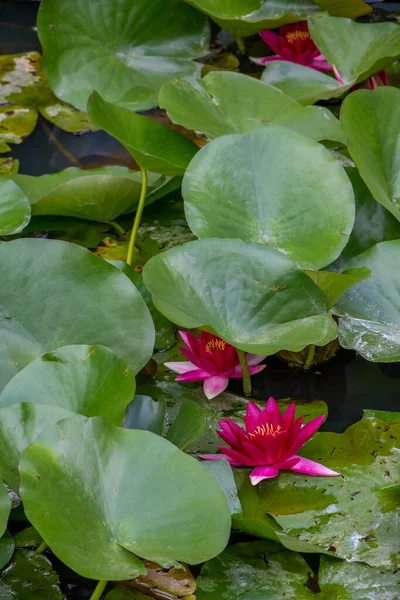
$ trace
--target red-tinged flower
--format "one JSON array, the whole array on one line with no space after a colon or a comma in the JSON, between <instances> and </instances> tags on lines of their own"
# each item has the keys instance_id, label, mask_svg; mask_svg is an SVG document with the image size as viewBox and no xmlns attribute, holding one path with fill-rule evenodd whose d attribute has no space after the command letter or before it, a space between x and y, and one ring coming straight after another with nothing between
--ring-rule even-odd
<instances>
[{"instance_id":1,"label":"red-tinged flower","mask_svg":"<svg viewBox=\"0 0 400 600\"><path fill-rule=\"evenodd\" d=\"M175 381L204 381L203 388L207 398L212 399L224 391L228 385L230 378L242 378L242 371L236 349L225 341L215 335L201 331L201 339L191 333L180 331L180 336L188 348L179 347L182 353L189 361L168 362L164 365L179 374ZM250 376L263 370L266 365L258 365L265 357L264 355L246 354Z\"/></svg>"},{"instance_id":2,"label":"red-tinged flower","mask_svg":"<svg viewBox=\"0 0 400 600\"><path fill-rule=\"evenodd\" d=\"M336 476L340 474L314 461L298 456L297 453L321 425L325 417L321 415L303 426L303 416L295 420L295 406L293 402L281 416L276 400L270 397L263 411L253 402L248 403L244 429L228 418L220 422L221 430L216 432L230 447L218 446L223 454L200 455L201 458L212 460L226 459L234 467L255 467L250 476L251 481L254 486L264 479L276 477L280 470L290 470L308 475L331 476Z\"/></svg>"},{"instance_id":3,"label":"red-tinged flower","mask_svg":"<svg viewBox=\"0 0 400 600\"><path fill-rule=\"evenodd\" d=\"M321 71L331 71L332 67L321 53L313 41L309 32L307 21L302 21L292 25L286 25L279 28L279 35L269 30L261 30L260 35L263 40L276 55L270 56L259 59L252 58L251 60L258 64L264 65L269 62L277 60L296 63Z\"/></svg>"},{"instance_id":4,"label":"red-tinged flower","mask_svg":"<svg viewBox=\"0 0 400 600\"><path fill-rule=\"evenodd\" d=\"M363 82L352 87L350 91L355 91L360 89L364 89L373 90L381 86L389 86L387 74L385 70L381 70L373 75ZM345 83L343 79L340 75L336 67L333 65L333 71L336 78L339 83L343 84Z\"/></svg>"}]
</instances>

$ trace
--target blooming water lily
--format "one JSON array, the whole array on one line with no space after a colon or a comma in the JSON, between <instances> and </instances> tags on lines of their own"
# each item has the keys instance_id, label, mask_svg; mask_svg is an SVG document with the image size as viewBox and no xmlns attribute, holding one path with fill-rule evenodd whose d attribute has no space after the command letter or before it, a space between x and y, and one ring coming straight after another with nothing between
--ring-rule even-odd
<instances>
[{"instance_id":1,"label":"blooming water lily","mask_svg":"<svg viewBox=\"0 0 400 600\"><path fill-rule=\"evenodd\" d=\"M336 476L340 474L314 461L297 455L297 453L322 424L325 416L318 417L303 426L303 417L295 418L295 403L291 403L282 416L275 400L270 397L263 411L253 402L248 402L246 415L244 419L245 430L228 418L220 422L221 430L216 432L230 447L218 446L223 454L210 454L200 455L201 458L212 460L226 459L233 467L255 467L250 476L251 481L254 486L264 479L276 477L280 470L290 470L308 475L331 476Z\"/></svg>"},{"instance_id":2,"label":"blooming water lily","mask_svg":"<svg viewBox=\"0 0 400 600\"><path fill-rule=\"evenodd\" d=\"M212 399L224 391L229 384L229 378L242 378L242 370L237 352L234 347L215 335L202 331L200 338L191 333L180 331L180 336L188 348L181 347L180 351L189 361L166 362L165 366L180 374L175 380L183 382L204 381L203 388L207 398ZM263 355L246 354L246 359L249 366L250 376L263 370L267 366L258 364L266 357Z\"/></svg>"},{"instance_id":3,"label":"blooming water lily","mask_svg":"<svg viewBox=\"0 0 400 600\"><path fill-rule=\"evenodd\" d=\"M296 63L321 71L331 71L332 67L321 53L313 41L309 32L307 21L302 21L292 25L286 25L279 28L279 35L269 30L261 30L260 35L263 40L276 55L270 56L259 59L252 58L253 62L263 65L269 62L277 60Z\"/></svg>"}]
</instances>

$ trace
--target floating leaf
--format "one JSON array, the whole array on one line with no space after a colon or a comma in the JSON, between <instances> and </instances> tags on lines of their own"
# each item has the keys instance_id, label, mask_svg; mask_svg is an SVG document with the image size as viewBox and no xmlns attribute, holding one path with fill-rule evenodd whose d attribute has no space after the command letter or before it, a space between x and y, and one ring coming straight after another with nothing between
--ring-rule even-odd
<instances>
[{"instance_id":1,"label":"floating leaf","mask_svg":"<svg viewBox=\"0 0 400 600\"><path fill-rule=\"evenodd\" d=\"M36 109L28 107L13 105L15 106L0 106L0 153L4 152L8 152L10 148L9 144L21 144L25 138L31 134L35 128L38 116Z\"/></svg>"},{"instance_id":2,"label":"floating leaf","mask_svg":"<svg viewBox=\"0 0 400 600\"><path fill-rule=\"evenodd\" d=\"M242 507L239 499L236 485L231 466L229 464L227 460L216 460L214 461L211 460L203 462L204 467L213 475L224 493L227 499L230 510L232 516L242 513Z\"/></svg>"},{"instance_id":3,"label":"floating leaf","mask_svg":"<svg viewBox=\"0 0 400 600\"><path fill-rule=\"evenodd\" d=\"M26 194L32 207L32 215L53 215L75 217L88 220L107 221L113 220L122 214L134 210L139 200L141 188L141 173L115 165L86 171L72 166L58 173L44 175L37 177L25 175L15 175L12 179ZM155 173L148 173L148 192L150 197L157 192L161 197L170 190L170 186L166 189L167 184L174 184L174 179Z\"/></svg>"},{"instance_id":4,"label":"floating leaf","mask_svg":"<svg viewBox=\"0 0 400 600\"><path fill-rule=\"evenodd\" d=\"M83 247L92 249L96 248L109 230L112 229L113 225L95 222L90 222L78 219L65 217L47 216L40 216L36 217L32 217L30 222L23 232L26 237L36 237L48 239L57 239L74 243Z\"/></svg>"},{"instance_id":5,"label":"floating leaf","mask_svg":"<svg viewBox=\"0 0 400 600\"><path fill-rule=\"evenodd\" d=\"M3 569L4 566L8 564L13 555L15 547L14 539L11 535L7 529L0 539L0 569ZM1 585L0 583L0 598L3 600ZM9 600L12 600L16 597L14 596ZM7 595L4 599L7 600Z\"/></svg>"},{"instance_id":6,"label":"floating leaf","mask_svg":"<svg viewBox=\"0 0 400 600\"><path fill-rule=\"evenodd\" d=\"M0 176L9 175L18 173L19 169L19 161L18 159L14 159L11 157L8 157L4 158L0 158Z\"/></svg>"},{"instance_id":7,"label":"floating leaf","mask_svg":"<svg viewBox=\"0 0 400 600\"><path fill-rule=\"evenodd\" d=\"M329 63L334 64L346 84L353 84L365 79L389 65L400 55L400 28L394 23L359 23L349 19L323 16L309 19L309 26L311 35L319 49Z\"/></svg>"},{"instance_id":8,"label":"floating leaf","mask_svg":"<svg viewBox=\"0 0 400 600\"><path fill-rule=\"evenodd\" d=\"M41 66L41 56L39 52L31 51L31 52L7 55L0 56L0 104L13 104L34 107L51 102L55 99L54 95L43 74Z\"/></svg>"},{"instance_id":9,"label":"floating leaf","mask_svg":"<svg viewBox=\"0 0 400 600\"><path fill-rule=\"evenodd\" d=\"M367 14L372 11L372 7L367 4L362 0L315 0L316 4L318 4L322 10L326 11L330 14L337 17L345 17L356 18Z\"/></svg>"},{"instance_id":10,"label":"floating leaf","mask_svg":"<svg viewBox=\"0 0 400 600\"><path fill-rule=\"evenodd\" d=\"M293 23L307 18L309 14L320 12L320 8L312 0L276 0L272 3L268 0L185 0L209 16L222 28L237 36L247 36L258 33L262 29L270 29L279 27L285 24Z\"/></svg>"},{"instance_id":11,"label":"floating leaf","mask_svg":"<svg viewBox=\"0 0 400 600\"><path fill-rule=\"evenodd\" d=\"M320 269L334 260L346 245L353 226L355 213L354 196L351 184L343 168L323 146L296 133L280 127L270 127L250 134L224 136L208 143L191 162L184 177L182 190L185 201L185 210L190 229L200 238L239 238L245 241L268 245L279 250L301 264L303 268Z\"/></svg>"},{"instance_id":12,"label":"floating leaf","mask_svg":"<svg viewBox=\"0 0 400 600\"><path fill-rule=\"evenodd\" d=\"M0 480L0 537L3 536L6 530L9 516L11 508L11 504L9 496L6 488Z\"/></svg>"},{"instance_id":13,"label":"floating leaf","mask_svg":"<svg viewBox=\"0 0 400 600\"><path fill-rule=\"evenodd\" d=\"M86 113L82 112L67 104L61 102L57 102L55 98L53 102L45 105L39 106L39 112L47 120L63 130L72 133L83 133L87 131L98 131L99 129L89 119Z\"/></svg>"},{"instance_id":14,"label":"floating leaf","mask_svg":"<svg viewBox=\"0 0 400 600\"><path fill-rule=\"evenodd\" d=\"M336 325L326 310L325 301L319 289L301 270L299 266L281 253L271 248L238 240L209 239L189 243L156 256L147 263L144 270L144 283L151 293L156 307L172 321L185 328L205 328L213 331L229 343L245 351L266 354L273 354L281 349L300 350L309 344L324 345L336 337Z\"/></svg>"},{"instance_id":15,"label":"floating leaf","mask_svg":"<svg viewBox=\"0 0 400 600\"><path fill-rule=\"evenodd\" d=\"M52 568L50 561L45 557L31 550L17 550L9 567L3 572L0 584L0 598L6 600L32 600L35 596L41 600L63 600L63 595L59 586L59 579L57 574Z\"/></svg>"},{"instance_id":16,"label":"floating leaf","mask_svg":"<svg viewBox=\"0 0 400 600\"><path fill-rule=\"evenodd\" d=\"M80 0L45 0L39 10L37 26L44 57L44 71L56 96L85 111L88 98L92 90L97 90L106 100L134 110L146 110L156 105L159 88L166 81L181 77L195 77L200 75L201 65L192 60L208 53L209 29L203 16L179 0L157 1L138 0L134 4L129 0L115 0L111 6L107 0L91 0L83 6Z\"/></svg>"},{"instance_id":17,"label":"floating leaf","mask_svg":"<svg viewBox=\"0 0 400 600\"><path fill-rule=\"evenodd\" d=\"M124 428L150 431L158 435L162 435L163 431L165 414L165 402L153 400L150 396L140 395L136 395L134 399L128 406L124 422Z\"/></svg>"},{"instance_id":18,"label":"floating leaf","mask_svg":"<svg viewBox=\"0 0 400 600\"><path fill-rule=\"evenodd\" d=\"M83 248L62 241L35 239L22 239L0 244L0 279L2 283L0 290L0 390L20 370L33 360L45 353L65 345L80 344L100 344L110 348L137 372L145 365L151 356L154 342L154 330L150 315L140 294L128 278L112 266Z\"/></svg>"},{"instance_id":19,"label":"floating leaf","mask_svg":"<svg viewBox=\"0 0 400 600\"><path fill-rule=\"evenodd\" d=\"M339 323L339 341L343 347L356 349L360 354L369 360L377 362L396 362L400 360L400 275L398 267L400 259L400 239L377 244L365 252L345 263L345 268L357 268L364 265L371 270L371 277L348 291L333 308L335 314L341 317Z\"/></svg>"},{"instance_id":20,"label":"floating leaf","mask_svg":"<svg viewBox=\"0 0 400 600\"><path fill-rule=\"evenodd\" d=\"M15 547L19 549L34 549L38 547L43 541L41 537L36 530L32 527L28 527L14 534L14 539L15 543Z\"/></svg>"},{"instance_id":21,"label":"floating leaf","mask_svg":"<svg viewBox=\"0 0 400 600\"><path fill-rule=\"evenodd\" d=\"M31 214L31 208L28 199L21 188L20 188L11 180L7 178L0 178L0 235L5 236L15 234L23 230L30 220Z\"/></svg>"},{"instance_id":22,"label":"floating leaf","mask_svg":"<svg viewBox=\"0 0 400 600\"><path fill-rule=\"evenodd\" d=\"M72 413L60 407L29 403L23 403L14 405L0 409L0 454L1 458L0 465L0 477L16 492L18 492L19 486L19 482L18 465L23 452L36 438L42 431L47 429L52 424L65 417L72 416Z\"/></svg>"},{"instance_id":23,"label":"floating leaf","mask_svg":"<svg viewBox=\"0 0 400 600\"><path fill-rule=\"evenodd\" d=\"M213 478L197 461L179 450L164 439L150 432L117 428L97 417L92 419L77 416L61 421L49 428L25 452L20 464L21 494L27 516L55 553L62 561L81 575L95 579L120 580L134 578L146 571L136 555L160 563L186 562L195 564L217 555L226 546L230 531L230 515L226 499Z\"/></svg>"},{"instance_id":24,"label":"floating leaf","mask_svg":"<svg viewBox=\"0 0 400 600\"><path fill-rule=\"evenodd\" d=\"M323 293L326 301L327 308L330 309L348 289L360 282L370 277L371 273L370 269L363 267L346 270L340 273L325 271L314 271L306 270L305 273L316 283Z\"/></svg>"},{"instance_id":25,"label":"floating leaf","mask_svg":"<svg viewBox=\"0 0 400 600\"><path fill-rule=\"evenodd\" d=\"M93 122L98 125L122 144L142 168L168 174L183 175L189 162L198 150L197 146L190 140L176 131L149 118L137 114L113 104L106 102L97 92L93 92L90 98L88 106L88 113Z\"/></svg>"},{"instance_id":26,"label":"floating leaf","mask_svg":"<svg viewBox=\"0 0 400 600\"><path fill-rule=\"evenodd\" d=\"M374 91L360 90L349 95L344 102L341 111L341 119L348 137L348 145L350 153L373 196L380 203L400 221L400 176L399 172L400 156L400 89L389 87L382 87Z\"/></svg>"},{"instance_id":27,"label":"floating leaf","mask_svg":"<svg viewBox=\"0 0 400 600\"><path fill-rule=\"evenodd\" d=\"M387 570L393 570L399 568L399 539L397 530L400 483L399 456L395 449L400 438L400 423L392 424L374 418L363 420L349 427L344 434L328 433L319 433L303 447L301 454L341 473L342 477L330 478L301 476L287 472L281 472L278 478L260 484L261 503L263 510L274 518L288 536L319 547L323 551L333 551L337 557L353 562L358 561Z\"/></svg>"},{"instance_id":28,"label":"floating leaf","mask_svg":"<svg viewBox=\"0 0 400 600\"><path fill-rule=\"evenodd\" d=\"M115 425L121 425L127 406L134 396L135 388L134 373L125 361L115 355L110 349L100 346L81 346L65 346L47 354L32 362L14 376L0 394L0 408L22 402L30 402L55 406L87 416L102 416Z\"/></svg>"},{"instance_id":29,"label":"floating leaf","mask_svg":"<svg viewBox=\"0 0 400 600\"><path fill-rule=\"evenodd\" d=\"M184 80L165 83L161 89L159 97L160 106L166 109L171 120L187 128L203 132L209 139L232 133L248 133L272 124L284 126L317 141L329 139L345 143L345 138L338 121L330 111L323 107L304 107L275 87L238 73L215 72L208 75L196 84Z\"/></svg>"},{"instance_id":30,"label":"floating leaf","mask_svg":"<svg viewBox=\"0 0 400 600\"><path fill-rule=\"evenodd\" d=\"M176 417L170 428L168 429L166 438L182 450L185 450L189 444L199 437L204 433L206 426L206 422L201 407L195 402L188 401L182 404Z\"/></svg>"},{"instance_id":31,"label":"floating leaf","mask_svg":"<svg viewBox=\"0 0 400 600\"><path fill-rule=\"evenodd\" d=\"M256 541L236 544L225 550L221 555L205 564L197 581L197 600L261 600L265 598L269 600L280 600L284 598L295 598L299 600L311 600L315 596L307 586L310 568L301 556L284 549L280 545L273 542L261 541Z\"/></svg>"}]
</instances>

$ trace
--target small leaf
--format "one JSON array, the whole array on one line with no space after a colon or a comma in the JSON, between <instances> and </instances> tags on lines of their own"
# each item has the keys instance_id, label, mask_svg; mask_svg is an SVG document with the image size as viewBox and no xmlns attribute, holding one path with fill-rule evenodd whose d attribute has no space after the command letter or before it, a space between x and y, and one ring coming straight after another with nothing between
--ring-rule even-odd
<instances>
[{"instance_id":1,"label":"small leaf","mask_svg":"<svg viewBox=\"0 0 400 600\"><path fill-rule=\"evenodd\" d=\"M7 600L12 600L17 597L20 600L32 600L35 596L41 600L63 600L63 595L59 586L59 579L57 574L52 568L50 561L45 557L30 550L16 550L12 563L8 569L3 573L0 585L0 598Z\"/></svg>"},{"instance_id":2,"label":"small leaf","mask_svg":"<svg viewBox=\"0 0 400 600\"><path fill-rule=\"evenodd\" d=\"M3 569L9 562L13 555L15 547L14 539L7 529L0 539L0 569ZM2 592L1 583L0 586L0 598L3 599ZM16 596L12 596L9 600L13 600ZM5 600L8 600L8 597L6 595Z\"/></svg>"},{"instance_id":3,"label":"small leaf","mask_svg":"<svg viewBox=\"0 0 400 600\"><path fill-rule=\"evenodd\" d=\"M201 407L195 402L186 402L181 405L177 416L171 426L167 431L166 438L175 445L182 450L185 450L189 444L202 435L206 427L206 422Z\"/></svg>"},{"instance_id":4,"label":"small leaf","mask_svg":"<svg viewBox=\"0 0 400 600\"><path fill-rule=\"evenodd\" d=\"M4 236L13 235L22 231L29 222L31 217L31 208L28 200L22 189L20 188L10 179L1 177L0 180L0 235Z\"/></svg>"},{"instance_id":5,"label":"small leaf","mask_svg":"<svg viewBox=\"0 0 400 600\"><path fill-rule=\"evenodd\" d=\"M163 432L165 413L166 408L164 400L154 401L150 396L136 395L134 399L128 406L124 422L124 428L130 429L145 430L149 431L161 436Z\"/></svg>"},{"instance_id":6,"label":"small leaf","mask_svg":"<svg viewBox=\"0 0 400 600\"><path fill-rule=\"evenodd\" d=\"M349 269L340 273L325 271L315 271L305 270L304 272L316 283L323 293L325 297L327 308L330 309L348 289L360 282L370 277L371 273L370 269L363 267L358 268Z\"/></svg>"},{"instance_id":7,"label":"small leaf","mask_svg":"<svg viewBox=\"0 0 400 600\"><path fill-rule=\"evenodd\" d=\"M0 153L7 152L10 150L9 144L21 144L25 138L31 134L35 128L38 117L38 114L35 108L14 105L12 106L0 106Z\"/></svg>"}]
</instances>

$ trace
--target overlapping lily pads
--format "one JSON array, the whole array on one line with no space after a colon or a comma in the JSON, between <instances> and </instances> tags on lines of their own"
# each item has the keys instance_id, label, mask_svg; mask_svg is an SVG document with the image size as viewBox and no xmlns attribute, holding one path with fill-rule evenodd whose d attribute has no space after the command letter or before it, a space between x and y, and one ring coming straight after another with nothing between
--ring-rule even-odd
<instances>
[{"instance_id":1,"label":"overlapping lily pads","mask_svg":"<svg viewBox=\"0 0 400 600\"><path fill-rule=\"evenodd\" d=\"M31 214L30 204L24 192L14 182L7 178L0 178L0 235L5 236L15 234L23 230L30 220Z\"/></svg>"},{"instance_id":2,"label":"overlapping lily pads","mask_svg":"<svg viewBox=\"0 0 400 600\"><path fill-rule=\"evenodd\" d=\"M215 72L208 75L196 84L183 80L166 83L161 89L159 97L160 106L166 109L171 120L190 129L203 132L209 139L232 133L246 133L260 129L272 124L285 126L317 141L326 140L333 140L345 143L345 137L336 118L329 110L323 107L303 107L293 99L274 87L242 74L226 72Z\"/></svg>"},{"instance_id":3,"label":"overlapping lily pads","mask_svg":"<svg viewBox=\"0 0 400 600\"><path fill-rule=\"evenodd\" d=\"M37 20L39 36L43 49L43 69L56 96L85 111L88 98L92 90L97 90L106 100L134 110L144 110L156 106L158 90L164 82L179 77L195 77L200 75L201 65L193 60L207 53L209 40L208 25L201 14L179 0L153 0L150 4L145 0L140 0L133 3L129 0L116 0L111 4L106 0L89 0L84 5L78 0L47 0L42 3Z\"/></svg>"},{"instance_id":4,"label":"overlapping lily pads","mask_svg":"<svg viewBox=\"0 0 400 600\"><path fill-rule=\"evenodd\" d=\"M3 600L31 600L36 596L42 600L62 600L63 596L60 586L59 578L57 574L52 568L50 561L42 555L39 555L31 550L17 550L13 558L12 562L2 575L0 583L0 597Z\"/></svg>"},{"instance_id":5,"label":"overlapping lily pads","mask_svg":"<svg viewBox=\"0 0 400 600\"><path fill-rule=\"evenodd\" d=\"M100 418L87 419L76 416L61 421L41 435L25 452L20 463L21 493L28 518L49 544L55 554L78 573L91 578L121 580L133 578L145 572L143 565L137 556L164 563L172 563L177 560L192 563L199 563L220 553L228 541L230 530L230 515L227 502L214 479L202 465L162 438L150 432L121 429L108 424Z\"/></svg>"},{"instance_id":6,"label":"overlapping lily pads","mask_svg":"<svg viewBox=\"0 0 400 600\"><path fill-rule=\"evenodd\" d=\"M355 207L352 186L343 168L324 147L296 133L280 127L271 127L248 134L223 136L207 144L191 162L185 174L182 190L185 201L185 211L190 228L199 237L237 238L270 246L279 250L306 268L319 269L332 262L346 245L354 223Z\"/></svg>"},{"instance_id":7,"label":"overlapping lily pads","mask_svg":"<svg viewBox=\"0 0 400 600\"><path fill-rule=\"evenodd\" d=\"M144 271L144 283L151 292L155 306L172 321L183 327L190 328L200 327L215 331L219 336L238 348L255 353L272 354L282 349L300 350L309 344L324 345L336 337L336 325L326 310L324 298L317 286L303 272L299 266L281 253L271 248L238 240L209 239L189 243L154 257L146 265Z\"/></svg>"},{"instance_id":8,"label":"overlapping lily pads","mask_svg":"<svg viewBox=\"0 0 400 600\"><path fill-rule=\"evenodd\" d=\"M340 317L339 324L339 339L342 346L355 349L363 356L369 360L383 362L396 362L400 360L400 273L398 268L400 259L400 239L377 244L365 252L345 263L345 268L355 268L366 265L371 271L371 277L348 291L333 308L334 312Z\"/></svg>"},{"instance_id":9,"label":"overlapping lily pads","mask_svg":"<svg viewBox=\"0 0 400 600\"><path fill-rule=\"evenodd\" d=\"M348 138L349 151L359 170L361 175L374 197L378 201L400 221L400 89L389 87L383 87L374 91L360 90L352 94L344 101L341 112L341 119Z\"/></svg>"},{"instance_id":10,"label":"overlapping lily pads","mask_svg":"<svg viewBox=\"0 0 400 600\"><path fill-rule=\"evenodd\" d=\"M22 239L0 244L0 278L2 282L0 294L0 339L1 389L16 373L38 356L64 345L77 344L100 344L109 347L127 361L136 373L143 367L151 356L154 342L154 329L149 312L140 294L127 277L112 266L84 249L73 244L54 240Z\"/></svg>"},{"instance_id":11,"label":"overlapping lily pads","mask_svg":"<svg viewBox=\"0 0 400 600\"><path fill-rule=\"evenodd\" d=\"M22 402L29 402L57 406L87 416L104 416L111 424L122 425L126 407L133 398L135 389L135 378L132 370L125 361L119 358L110 349L100 346L65 346L45 355L29 364L13 377L0 395L0 407L12 405Z\"/></svg>"}]
</instances>

